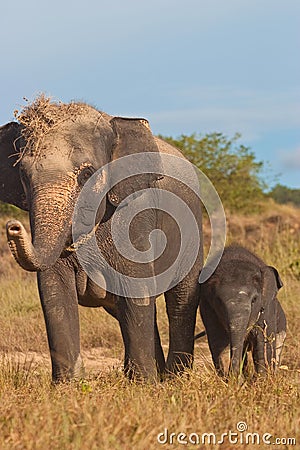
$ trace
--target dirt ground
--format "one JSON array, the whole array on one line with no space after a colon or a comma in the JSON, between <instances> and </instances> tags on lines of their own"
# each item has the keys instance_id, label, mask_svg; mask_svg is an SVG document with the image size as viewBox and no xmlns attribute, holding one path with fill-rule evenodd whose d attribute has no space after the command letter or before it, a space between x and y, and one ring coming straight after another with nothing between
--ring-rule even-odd
<instances>
[{"instance_id":1,"label":"dirt ground","mask_svg":"<svg viewBox=\"0 0 300 450\"><path fill-rule=\"evenodd\" d=\"M107 355L109 349L102 347L95 347L81 351L81 354L84 362L86 377L95 376L107 373L113 370L122 370L123 362L121 358L111 357ZM5 358L21 367L29 367L34 370L36 370L42 367L50 372L51 368L50 353L42 353L33 351L23 352L19 351L9 352L2 352L0 354L0 359ZM207 343L205 341L195 343L195 362L194 367L198 370L212 365L212 363ZM166 345L164 349L166 355L167 350Z\"/></svg>"}]
</instances>

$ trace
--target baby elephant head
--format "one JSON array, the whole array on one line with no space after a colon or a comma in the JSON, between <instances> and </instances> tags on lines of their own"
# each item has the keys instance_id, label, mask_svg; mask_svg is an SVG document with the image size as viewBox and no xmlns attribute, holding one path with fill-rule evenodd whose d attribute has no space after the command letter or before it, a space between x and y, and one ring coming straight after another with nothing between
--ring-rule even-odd
<instances>
[{"instance_id":1,"label":"baby elephant head","mask_svg":"<svg viewBox=\"0 0 300 450\"><path fill-rule=\"evenodd\" d=\"M240 328L247 328L255 323L260 311L267 299L267 291L271 289L266 284L266 279L270 285L271 283L270 269L267 268L268 273L266 274L259 268L254 265L247 262L237 261L231 263L223 273L220 266L208 282L211 292L212 305L220 320L228 332L236 330Z\"/></svg>"}]
</instances>

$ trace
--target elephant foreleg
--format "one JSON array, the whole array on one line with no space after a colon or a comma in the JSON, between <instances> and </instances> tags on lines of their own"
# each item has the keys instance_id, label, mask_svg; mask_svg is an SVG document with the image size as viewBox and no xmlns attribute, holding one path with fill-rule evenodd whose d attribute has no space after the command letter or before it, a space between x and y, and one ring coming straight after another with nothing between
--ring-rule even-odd
<instances>
[{"instance_id":1,"label":"elephant foreleg","mask_svg":"<svg viewBox=\"0 0 300 450\"><path fill-rule=\"evenodd\" d=\"M229 349L230 339L228 334L223 326L220 322L215 312L208 303L202 302L200 306L202 320L206 330L208 341L209 347L214 365L218 375L224 377L228 375L230 363L229 356Z\"/></svg>"},{"instance_id":2,"label":"elephant foreleg","mask_svg":"<svg viewBox=\"0 0 300 450\"><path fill-rule=\"evenodd\" d=\"M276 356L275 333L268 324L265 322L257 325L257 332L255 341L253 347L253 359L256 372L261 374L265 373L269 370L274 371L275 368Z\"/></svg>"},{"instance_id":3,"label":"elephant foreleg","mask_svg":"<svg viewBox=\"0 0 300 450\"><path fill-rule=\"evenodd\" d=\"M38 283L40 295L46 326L52 365L52 378L54 382L69 380L83 376L83 365L80 353L80 344L79 323L78 304L74 271L66 267L60 259L58 262L51 268L38 273Z\"/></svg>"}]
</instances>

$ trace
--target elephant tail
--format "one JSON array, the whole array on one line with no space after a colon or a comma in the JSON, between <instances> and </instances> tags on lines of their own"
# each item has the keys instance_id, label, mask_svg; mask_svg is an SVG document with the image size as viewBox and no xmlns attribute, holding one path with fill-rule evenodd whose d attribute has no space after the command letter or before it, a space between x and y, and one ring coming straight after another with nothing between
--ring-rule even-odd
<instances>
[{"instance_id":1,"label":"elephant tail","mask_svg":"<svg viewBox=\"0 0 300 450\"><path fill-rule=\"evenodd\" d=\"M194 340L196 340L202 337L206 336L206 331L204 330L194 336Z\"/></svg>"}]
</instances>

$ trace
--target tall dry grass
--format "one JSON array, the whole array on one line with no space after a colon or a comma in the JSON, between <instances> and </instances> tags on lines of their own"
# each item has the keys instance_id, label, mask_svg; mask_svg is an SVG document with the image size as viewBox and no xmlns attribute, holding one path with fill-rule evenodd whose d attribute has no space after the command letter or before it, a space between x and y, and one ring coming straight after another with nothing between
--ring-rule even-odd
<instances>
[{"instance_id":1,"label":"tall dry grass","mask_svg":"<svg viewBox=\"0 0 300 450\"><path fill-rule=\"evenodd\" d=\"M50 384L50 371L45 329L36 286L35 275L27 273L20 269L9 254L3 230L6 218L0 218L0 253L1 257L0 282L0 450L21 449L89 449L126 449L188 448L241 449L264 448L267 444L246 444L246 433L258 433L260 440L266 432L273 436L269 439L272 443L278 438L296 438L297 444L272 445L276 448L300 448L299 421L300 414L299 389L299 341L300 337L299 326L300 270L298 272L300 211L280 209L266 211L265 215L246 217L230 216L228 240L245 244L278 269L284 282L284 287L278 295L286 312L288 321L288 332L282 363L285 367L274 376L254 381L250 379L242 386L232 383L226 384L214 374L205 339L195 345L195 369L181 378L172 378L159 384L140 384L127 381L123 376L119 364L107 371L101 365L97 370L97 361L85 380L54 387ZM102 355L121 361L123 355L123 347L117 322L103 311L80 308L82 347L88 353L100 348ZM164 346L168 343L167 323L163 299L158 299L159 323ZM225 435L223 444L207 445L208 437L201 443L203 433L215 433L217 439L230 430L238 433L230 438ZM237 432L238 422L246 422L248 429L244 432ZM184 442L189 438L194 443L199 437L200 443L196 445L179 443L178 439ZM160 433L161 443L168 437L165 445L159 443L157 438ZM202 326L198 317L197 329L201 330Z\"/></svg>"}]
</instances>

